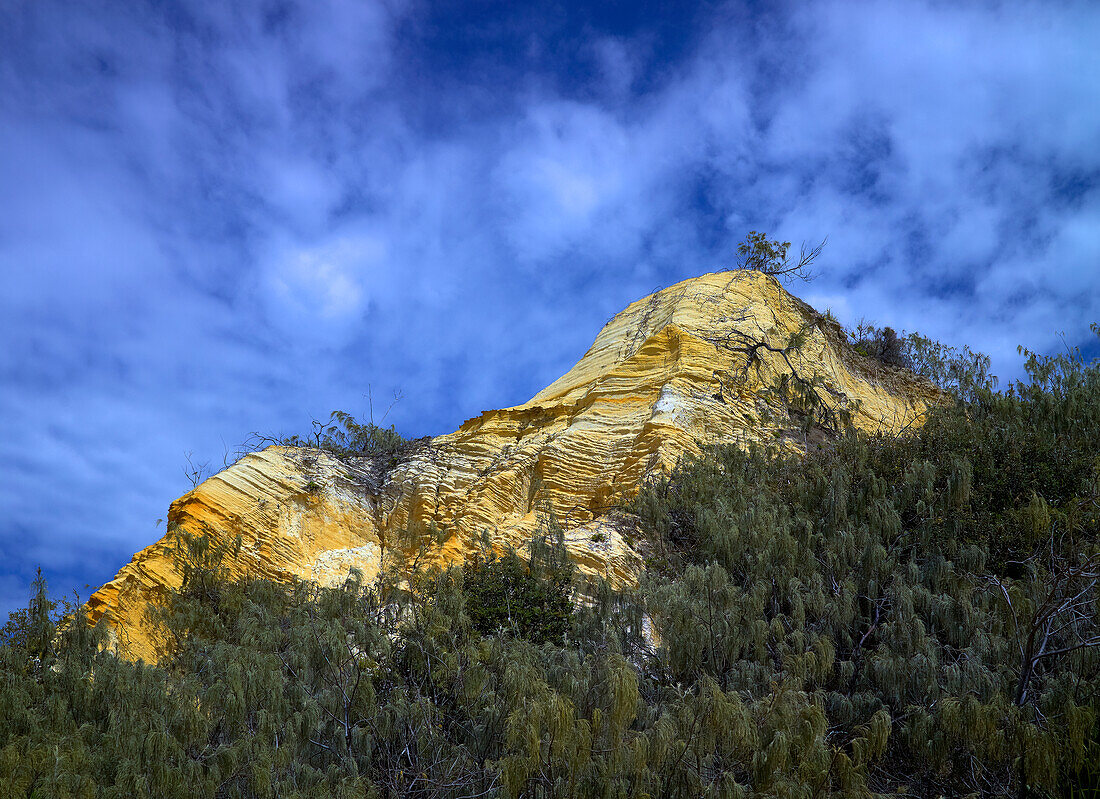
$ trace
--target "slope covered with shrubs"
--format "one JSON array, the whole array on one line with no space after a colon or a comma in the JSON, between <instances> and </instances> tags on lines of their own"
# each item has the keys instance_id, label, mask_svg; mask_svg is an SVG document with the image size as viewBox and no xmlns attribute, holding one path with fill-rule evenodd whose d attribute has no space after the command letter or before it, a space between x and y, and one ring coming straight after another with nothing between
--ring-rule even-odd
<instances>
[{"instance_id":1,"label":"slope covered with shrubs","mask_svg":"<svg viewBox=\"0 0 1100 799\"><path fill-rule=\"evenodd\" d=\"M395 561L377 585L280 587L261 580L227 582L219 566L235 554L181 534L179 543L186 581L156 613L165 654L159 665L126 663L99 647L103 633L52 609L41 583L29 608L13 618L0 649L0 796L483 797L916 796L1054 796L1096 790L1100 688L1100 367L1070 355L1028 360L1030 379L1000 392L970 380L954 405L938 409L921 430L900 438L846 437L796 460L721 446L642 491L631 507L651 568L639 589L618 595L603 586L587 587L595 601L573 606L571 571L554 528L522 558L506 552L448 571L415 571Z\"/></svg>"}]
</instances>

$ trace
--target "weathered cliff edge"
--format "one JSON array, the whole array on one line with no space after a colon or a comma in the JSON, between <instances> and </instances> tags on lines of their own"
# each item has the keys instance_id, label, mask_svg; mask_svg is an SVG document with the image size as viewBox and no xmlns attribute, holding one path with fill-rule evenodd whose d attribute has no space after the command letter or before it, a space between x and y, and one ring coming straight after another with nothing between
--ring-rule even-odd
<instances>
[{"instance_id":1,"label":"weathered cliff edge","mask_svg":"<svg viewBox=\"0 0 1100 799\"><path fill-rule=\"evenodd\" d=\"M713 441L770 442L797 451L806 445L802 421L770 388L794 367L804 379L820 378L819 392L834 407L851 409L854 426L866 430L894 430L920 423L928 406L942 396L932 385L910 373L862 357L847 344L837 324L785 291L775 279L753 272L723 272L690 279L635 302L608 322L586 354L571 370L523 405L481 413L453 433L435 438L382 477L369 458L340 459L322 450L274 446L248 455L171 504L168 520L175 528L241 538L242 548L231 569L283 581L301 577L325 584L340 584L354 565L368 581L378 574L384 551L409 545L407 531L441 530L445 539L433 557L457 563L476 550L484 530L495 544L521 545L536 533L551 511L566 532L566 543L580 570L623 585L636 581L643 563L606 512L650 476L670 470L681 456ZM88 601L91 619L105 618L115 631L121 654L149 659L154 655L143 609L169 586L179 586L170 534L142 550ZM744 343L751 339L782 349L801 330L806 341L786 359L762 346L750 369Z\"/></svg>"}]
</instances>

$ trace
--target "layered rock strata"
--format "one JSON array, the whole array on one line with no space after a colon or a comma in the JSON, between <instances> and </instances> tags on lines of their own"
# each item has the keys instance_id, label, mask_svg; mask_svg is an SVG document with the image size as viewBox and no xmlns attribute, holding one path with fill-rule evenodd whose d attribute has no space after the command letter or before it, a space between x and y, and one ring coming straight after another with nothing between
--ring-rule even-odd
<instances>
[{"instance_id":1,"label":"layered rock strata","mask_svg":"<svg viewBox=\"0 0 1100 799\"><path fill-rule=\"evenodd\" d=\"M927 381L859 355L849 346L837 323L786 292L775 279L755 272L722 272L690 279L637 301L610 320L575 367L523 405L481 413L450 434L434 438L384 475L370 458L341 459L323 450L274 446L247 456L172 503L168 516L172 528L242 539L231 570L280 580L307 579L328 585L342 583L353 566L369 581L377 574L387 552L406 551L431 529L442 543L428 552L437 563L458 562L477 550L484 535L496 546L523 546L552 515L565 531L567 547L581 571L621 585L636 582L643 561L609 511L651 476L668 472L682 456L714 442L768 443L798 452L824 433L807 428L805 414L792 408L776 386L784 384L811 392L834 421L845 415L862 430L897 430L920 423L929 405L943 396ZM119 649L125 656L152 658L153 649L144 608L181 580L173 565L171 534L141 551L88 601L92 620L103 617L116 632Z\"/></svg>"}]
</instances>

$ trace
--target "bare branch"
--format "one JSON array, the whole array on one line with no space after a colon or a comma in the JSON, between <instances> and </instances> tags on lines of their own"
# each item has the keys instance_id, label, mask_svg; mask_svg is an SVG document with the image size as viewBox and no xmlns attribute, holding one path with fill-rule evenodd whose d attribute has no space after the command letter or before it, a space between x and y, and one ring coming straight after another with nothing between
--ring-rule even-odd
<instances>
[{"instance_id":1,"label":"bare branch","mask_svg":"<svg viewBox=\"0 0 1100 799\"><path fill-rule=\"evenodd\" d=\"M186 461L185 465L181 467L184 474L194 489L209 476L209 461L196 464L193 460L193 451L187 451L184 456Z\"/></svg>"}]
</instances>

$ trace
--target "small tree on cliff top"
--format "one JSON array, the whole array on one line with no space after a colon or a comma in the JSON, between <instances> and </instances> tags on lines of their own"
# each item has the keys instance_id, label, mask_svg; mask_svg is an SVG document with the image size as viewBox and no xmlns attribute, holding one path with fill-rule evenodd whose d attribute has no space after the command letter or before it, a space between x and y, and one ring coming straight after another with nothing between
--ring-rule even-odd
<instances>
[{"instance_id":1,"label":"small tree on cliff top","mask_svg":"<svg viewBox=\"0 0 1100 799\"><path fill-rule=\"evenodd\" d=\"M784 279L795 278L808 282L814 279L818 274L809 268L820 254L828 239L823 239L817 246L809 247L803 242L798 259L794 260L788 254L791 242L769 241L765 235L756 231L750 231L745 240L738 245L735 269L742 270L755 270Z\"/></svg>"}]
</instances>

